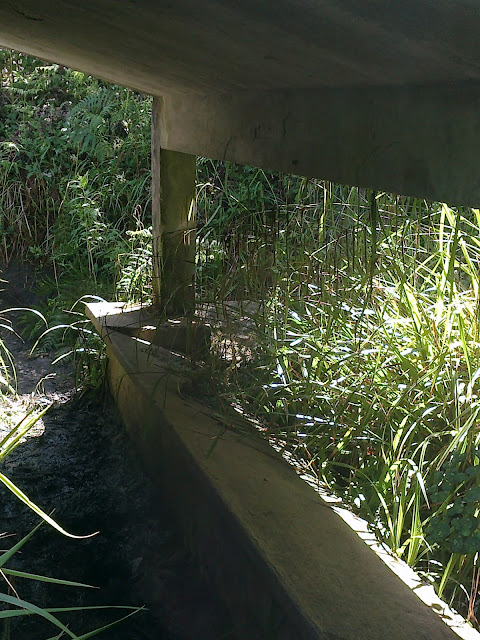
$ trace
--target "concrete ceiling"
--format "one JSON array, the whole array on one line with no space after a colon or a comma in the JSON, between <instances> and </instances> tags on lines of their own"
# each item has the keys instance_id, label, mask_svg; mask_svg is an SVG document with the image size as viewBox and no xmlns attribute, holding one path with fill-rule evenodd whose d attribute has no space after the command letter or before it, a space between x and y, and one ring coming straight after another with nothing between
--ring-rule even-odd
<instances>
[{"instance_id":1,"label":"concrete ceiling","mask_svg":"<svg viewBox=\"0 0 480 640\"><path fill-rule=\"evenodd\" d=\"M165 95L162 143L166 148L193 154L229 159L274 169L455 202L480 205L480 167L477 158L480 141L480 0L225 0L4 0L0 0L0 45L23 51L153 95Z\"/></svg>"},{"instance_id":2,"label":"concrete ceiling","mask_svg":"<svg viewBox=\"0 0 480 640\"><path fill-rule=\"evenodd\" d=\"M82 0L1 0L0 5L0 44L64 64L139 90L154 94L196 90L204 92L218 91L430 84L473 80L480 81L479 37L480 29L480 3L475 0L253 0Z\"/></svg>"}]
</instances>

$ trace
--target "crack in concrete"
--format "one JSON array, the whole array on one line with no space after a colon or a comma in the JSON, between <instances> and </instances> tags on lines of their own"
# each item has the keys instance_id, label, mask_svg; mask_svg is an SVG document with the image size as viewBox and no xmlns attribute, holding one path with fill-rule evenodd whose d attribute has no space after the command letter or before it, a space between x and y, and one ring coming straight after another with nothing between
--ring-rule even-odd
<instances>
[{"instance_id":1,"label":"crack in concrete","mask_svg":"<svg viewBox=\"0 0 480 640\"><path fill-rule=\"evenodd\" d=\"M285 140L287 133L287 121L291 116L291 112L289 111L286 116L282 119L282 136L284 140Z\"/></svg>"},{"instance_id":2,"label":"crack in concrete","mask_svg":"<svg viewBox=\"0 0 480 640\"><path fill-rule=\"evenodd\" d=\"M39 17L35 17L28 14L14 7L13 7L15 12L21 16L31 21L42 22L44 21L44 19Z\"/></svg>"},{"instance_id":3,"label":"crack in concrete","mask_svg":"<svg viewBox=\"0 0 480 640\"><path fill-rule=\"evenodd\" d=\"M228 140L225 146L225 147L222 160L225 161L226 159L226 157L229 146L231 143L233 139L233 136L230 136Z\"/></svg>"}]
</instances>

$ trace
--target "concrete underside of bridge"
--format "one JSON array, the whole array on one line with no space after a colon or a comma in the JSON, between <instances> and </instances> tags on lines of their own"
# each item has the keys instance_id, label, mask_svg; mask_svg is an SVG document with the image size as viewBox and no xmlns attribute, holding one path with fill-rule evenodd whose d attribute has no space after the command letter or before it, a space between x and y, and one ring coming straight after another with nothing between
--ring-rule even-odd
<instances>
[{"instance_id":1,"label":"concrete underside of bridge","mask_svg":"<svg viewBox=\"0 0 480 640\"><path fill-rule=\"evenodd\" d=\"M0 3L0 45L24 51L154 95L165 95L162 141L164 149L231 160L277 170L473 206L480 206L480 180L477 168L480 137L480 61L477 36L480 31L480 5L474 0L373 0L367 3L350 0L207 0L200 2L193 0L85 0L78 4L68 0L5 0Z\"/></svg>"}]
</instances>

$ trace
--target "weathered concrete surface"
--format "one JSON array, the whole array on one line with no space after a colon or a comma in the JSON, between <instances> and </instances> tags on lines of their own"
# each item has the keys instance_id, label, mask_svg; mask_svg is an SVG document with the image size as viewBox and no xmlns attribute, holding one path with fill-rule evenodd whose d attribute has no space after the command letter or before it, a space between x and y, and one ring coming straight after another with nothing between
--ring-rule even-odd
<instances>
[{"instance_id":1,"label":"weathered concrete surface","mask_svg":"<svg viewBox=\"0 0 480 640\"><path fill-rule=\"evenodd\" d=\"M67 0L13 0L0 2L0 44L28 52L155 95L181 91L225 91L332 87L425 85L446 82L480 80L478 37L480 30L480 8L476 0L371 0L365 3L354 0L225 0L124 0L82 0L81 4Z\"/></svg>"},{"instance_id":2,"label":"weathered concrete surface","mask_svg":"<svg viewBox=\"0 0 480 640\"><path fill-rule=\"evenodd\" d=\"M163 101L159 98L154 98L152 112L151 154L152 162L152 215L153 237L153 287L156 304L167 313L185 313L193 310L195 305L194 274L195 270L196 232L196 204L195 197L196 157L161 148L161 113Z\"/></svg>"},{"instance_id":3,"label":"weathered concrete surface","mask_svg":"<svg viewBox=\"0 0 480 640\"><path fill-rule=\"evenodd\" d=\"M225 95L191 95L165 97L160 130L162 147L303 175L328 179L354 185L449 202L480 206L480 85L454 86L433 87L333 89L268 92L247 92Z\"/></svg>"},{"instance_id":4,"label":"weathered concrete surface","mask_svg":"<svg viewBox=\"0 0 480 640\"><path fill-rule=\"evenodd\" d=\"M366 3L352 0L205 0L201 3L195 0L85 0L74 5L70 0L18 0L0 3L0 44L64 64L147 93L169 96L170 130L164 131L164 149L251 163L258 166L418 196L478 206L480 202L478 178L480 63L480 4L475 0L372 0Z\"/></svg>"},{"instance_id":5,"label":"weathered concrete surface","mask_svg":"<svg viewBox=\"0 0 480 640\"><path fill-rule=\"evenodd\" d=\"M99 303L89 305L89 313L106 341L110 365L110 384L123 418L152 475L167 492L210 578L225 599L235 620L237 636L246 639L306 640L452 640L459 636L478 640L479 635L469 627L457 627L457 634L420 601L317 493L300 479L294 470L262 440L240 435L222 423L221 418L187 396L189 380L188 366L183 358L113 331L109 326L123 322L118 308Z\"/></svg>"},{"instance_id":6,"label":"weathered concrete surface","mask_svg":"<svg viewBox=\"0 0 480 640\"><path fill-rule=\"evenodd\" d=\"M131 337L146 341L156 346L172 351L179 352L194 360L205 359L210 352L211 338L211 327L207 324L200 322L193 317L179 318L165 318L164 314L160 313L156 307L144 307L140 306L130 307L128 313L122 312L125 305L124 303L108 303L108 309L110 316L108 324L108 330L120 332Z\"/></svg>"}]
</instances>

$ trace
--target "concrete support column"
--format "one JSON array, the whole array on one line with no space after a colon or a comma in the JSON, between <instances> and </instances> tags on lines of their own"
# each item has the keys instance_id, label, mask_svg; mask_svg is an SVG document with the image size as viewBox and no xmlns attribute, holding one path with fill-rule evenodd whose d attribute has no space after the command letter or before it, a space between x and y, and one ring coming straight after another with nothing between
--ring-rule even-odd
<instances>
[{"instance_id":1,"label":"concrete support column","mask_svg":"<svg viewBox=\"0 0 480 640\"><path fill-rule=\"evenodd\" d=\"M184 314L194 310L195 302L194 280L196 237L195 180L195 156L178 152L162 149L160 143L163 99L155 96L152 111L152 206L153 246L153 279L154 303L168 314Z\"/></svg>"}]
</instances>

